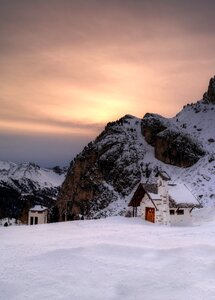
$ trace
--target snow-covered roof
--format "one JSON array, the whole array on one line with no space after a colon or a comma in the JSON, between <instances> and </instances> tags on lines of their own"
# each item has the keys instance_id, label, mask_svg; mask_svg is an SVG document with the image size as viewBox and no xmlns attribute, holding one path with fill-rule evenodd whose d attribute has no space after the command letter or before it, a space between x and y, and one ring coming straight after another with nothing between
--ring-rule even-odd
<instances>
[{"instance_id":1,"label":"snow-covered roof","mask_svg":"<svg viewBox=\"0 0 215 300\"><path fill-rule=\"evenodd\" d=\"M157 194L157 185L155 184L150 184L140 183L137 188L135 192L128 205L129 206L131 206L135 207L140 206L140 203L145 194L146 192L150 198L150 194L152 194L153 199L156 198L156 200L158 199Z\"/></svg>"},{"instance_id":2,"label":"snow-covered roof","mask_svg":"<svg viewBox=\"0 0 215 300\"><path fill-rule=\"evenodd\" d=\"M171 199L177 204L191 205L195 205L195 206L200 204L198 200L196 198L189 190L184 184L169 184L168 187L168 192Z\"/></svg>"},{"instance_id":3,"label":"snow-covered roof","mask_svg":"<svg viewBox=\"0 0 215 300\"><path fill-rule=\"evenodd\" d=\"M29 210L31 211L44 211L48 209L47 207L39 205L36 205Z\"/></svg>"},{"instance_id":4,"label":"snow-covered roof","mask_svg":"<svg viewBox=\"0 0 215 300\"><path fill-rule=\"evenodd\" d=\"M147 192L147 193L152 200L161 200L161 198L159 194L151 193Z\"/></svg>"},{"instance_id":5,"label":"snow-covered roof","mask_svg":"<svg viewBox=\"0 0 215 300\"><path fill-rule=\"evenodd\" d=\"M170 182L168 184L168 192L170 200L170 207L199 207L200 205L199 201L198 200L191 192L186 186L185 184L182 184ZM135 207L139 206L141 201L145 194L145 192L152 201L157 201L161 200L161 196L158 192L158 188L157 185L153 184L144 184L140 183L131 200L127 206L131 206Z\"/></svg>"}]
</instances>

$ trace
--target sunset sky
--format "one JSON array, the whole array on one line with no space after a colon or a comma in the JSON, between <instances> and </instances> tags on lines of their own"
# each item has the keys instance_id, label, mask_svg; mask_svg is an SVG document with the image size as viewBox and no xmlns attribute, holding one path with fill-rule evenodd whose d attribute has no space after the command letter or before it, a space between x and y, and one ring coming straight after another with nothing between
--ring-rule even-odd
<instances>
[{"instance_id":1,"label":"sunset sky","mask_svg":"<svg viewBox=\"0 0 215 300\"><path fill-rule=\"evenodd\" d=\"M95 138L107 122L115 120L128 113L141 118L146 112L155 112L168 117L173 116L187 103L199 100L207 88L209 79L215 74L215 1L185 0L68 0L0 0L0 148L0 160L11 160L16 162L33 161L43 166L65 165L91 140Z\"/></svg>"}]
</instances>

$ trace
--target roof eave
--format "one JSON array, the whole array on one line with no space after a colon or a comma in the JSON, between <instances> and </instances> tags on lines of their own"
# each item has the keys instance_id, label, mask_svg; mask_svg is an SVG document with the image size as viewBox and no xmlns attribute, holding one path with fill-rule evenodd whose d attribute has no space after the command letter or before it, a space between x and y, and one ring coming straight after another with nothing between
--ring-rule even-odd
<instances>
[{"instance_id":1,"label":"roof eave","mask_svg":"<svg viewBox=\"0 0 215 300\"><path fill-rule=\"evenodd\" d=\"M187 203L171 203L171 201L169 207L172 208L200 208L203 207L199 204Z\"/></svg>"}]
</instances>

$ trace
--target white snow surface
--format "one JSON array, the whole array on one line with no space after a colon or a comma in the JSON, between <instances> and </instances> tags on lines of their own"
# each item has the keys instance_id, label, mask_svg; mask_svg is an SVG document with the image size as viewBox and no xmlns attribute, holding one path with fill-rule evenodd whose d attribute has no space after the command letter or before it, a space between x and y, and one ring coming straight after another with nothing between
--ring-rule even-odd
<instances>
[{"instance_id":1,"label":"white snow surface","mask_svg":"<svg viewBox=\"0 0 215 300\"><path fill-rule=\"evenodd\" d=\"M43 211L49 209L47 207L39 205L36 205L29 210L31 211Z\"/></svg>"},{"instance_id":2,"label":"white snow surface","mask_svg":"<svg viewBox=\"0 0 215 300\"><path fill-rule=\"evenodd\" d=\"M151 193L148 192L149 195L152 200L160 200L161 198L161 196L159 194Z\"/></svg>"},{"instance_id":3,"label":"white snow surface","mask_svg":"<svg viewBox=\"0 0 215 300\"><path fill-rule=\"evenodd\" d=\"M156 183L157 181L152 172L149 178L146 178L144 171L147 164L149 170L156 170L157 168L167 173L170 177L172 182L179 184L186 185L195 200L191 200L196 203L196 198L200 200L201 205L211 207L215 206L215 118L215 104L205 103L202 99L194 104L189 104L182 109L174 118L162 118L169 130L183 133L194 141L205 151L205 155L198 160L192 167L182 168L164 163L155 158L154 148L147 143L141 132L141 119L133 116L128 116L123 125L118 128L122 133L111 136L109 135L96 145L101 148L104 144L108 144L108 139L112 139L123 140L126 131L127 144L125 140L124 149L120 156L122 161L126 163L126 158L131 161L130 157L134 156L138 156L138 163L141 174L140 180L131 192L124 197L117 193L109 182L103 185L116 195L117 200L112 202L105 208L101 211L95 213L93 217L101 217L101 215L109 216L124 215L130 201L140 182L145 183ZM130 168L130 175L135 169L135 165L129 164L129 166L124 165L129 172ZM112 155L113 147L105 156ZM180 195L184 199L185 195Z\"/></svg>"},{"instance_id":4,"label":"white snow surface","mask_svg":"<svg viewBox=\"0 0 215 300\"><path fill-rule=\"evenodd\" d=\"M31 180L34 184L40 188L46 188L59 187L62 183L65 178L65 174L60 175L53 171L52 169L42 168L38 166L33 163L23 163L17 164L12 162L6 161L0 161L0 183L3 182L9 183L9 184L13 185L13 181L15 180L23 183L26 184L26 180Z\"/></svg>"},{"instance_id":5,"label":"white snow surface","mask_svg":"<svg viewBox=\"0 0 215 300\"><path fill-rule=\"evenodd\" d=\"M177 130L184 133L189 136L199 144L205 152L205 155L194 165L188 168L181 168L165 164L155 158L154 153L154 148L147 144L141 133L139 126L135 123L140 119L136 118L130 121L132 127L136 129L137 137L136 135L137 143L141 144L140 148L144 149L141 162L145 164L148 163L151 168L159 167L159 169L167 172L170 176L173 182L185 184L193 195L201 198L201 201L204 206L215 206L215 104L205 103L201 100L193 104L189 104L182 109L174 118L166 119L169 129ZM147 180L142 177L143 184Z\"/></svg>"},{"instance_id":6,"label":"white snow surface","mask_svg":"<svg viewBox=\"0 0 215 300\"><path fill-rule=\"evenodd\" d=\"M199 202L194 196L188 189L184 184L176 184L174 185L168 185L168 192L170 196L178 204L190 204L199 205Z\"/></svg>"},{"instance_id":7,"label":"white snow surface","mask_svg":"<svg viewBox=\"0 0 215 300\"><path fill-rule=\"evenodd\" d=\"M215 117L214 119L215 113L215 105L211 103L205 103L202 99L194 104L189 104L183 108L181 112L178 113L175 117L171 119L176 126L186 133L187 133L201 142L201 143L206 150L214 152L215 149L214 144L208 141L210 138L215 139ZM183 123L186 127L184 129Z\"/></svg>"},{"instance_id":8,"label":"white snow surface","mask_svg":"<svg viewBox=\"0 0 215 300\"><path fill-rule=\"evenodd\" d=\"M159 226L145 222L138 218L113 217L105 219L86 221L77 221L62 223L28 226L0 227L0 234L1 238L0 249L1 253L0 258L0 299L29 300L42 299L63 300L122 300L141 300L145 299L154 300L180 300L184 299L195 300L215 300L215 287L214 283L215 273L215 210L205 223L191 227L171 227ZM208 215L208 207L206 210L198 211L196 215L197 222L202 221L202 217Z\"/></svg>"}]
</instances>

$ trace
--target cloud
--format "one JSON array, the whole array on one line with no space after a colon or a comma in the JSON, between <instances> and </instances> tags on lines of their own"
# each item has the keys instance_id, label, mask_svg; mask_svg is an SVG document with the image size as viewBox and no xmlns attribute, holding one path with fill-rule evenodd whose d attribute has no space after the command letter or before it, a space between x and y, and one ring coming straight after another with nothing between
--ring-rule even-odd
<instances>
[{"instance_id":1,"label":"cloud","mask_svg":"<svg viewBox=\"0 0 215 300\"><path fill-rule=\"evenodd\" d=\"M0 131L10 133L57 135L69 134L95 137L104 123L118 118L127 113L142 117L148 110L169 116L174 115L185 103L200 98L207 86L209 77L213 75L215 62L214 53L215 44L214 35L215 20L214 16L215 2L208 0L203 1L149 0L93 0L89 1L81 0L18 0L0 0L0 64L1 68L0 79Z\"/></svg>"},{"instance_id":2,"label":"cloud","mask_svg":"<svg viewBox=\"0 0 215 300\"><path fill-rule=\"evenodd\" d=\"M70 133L74 133L81 134L85 133L85 135L92 133L96 134L103 129L105 123L89 123L85 121L69 121L57 118L51 117L47 117L47 115L36 114L33 110L31 111L29 106L24 110L20 109L19 105L15 105L8 106L6 101L2 101L2 104L0 114L0 124L5 123L13 123L17 129L19 123L20 125L27 128L29 132L29 127L33 132L37 132L37 126L42 128L46 126L53 128L52 131L56 133L56 128L60 128L63 130L60 132ZM19 112L17 115L17 108ZM25 130L22 131L25 132ZM44 131L46 130L41 130Z\"/></svg>"}]
</instances>

